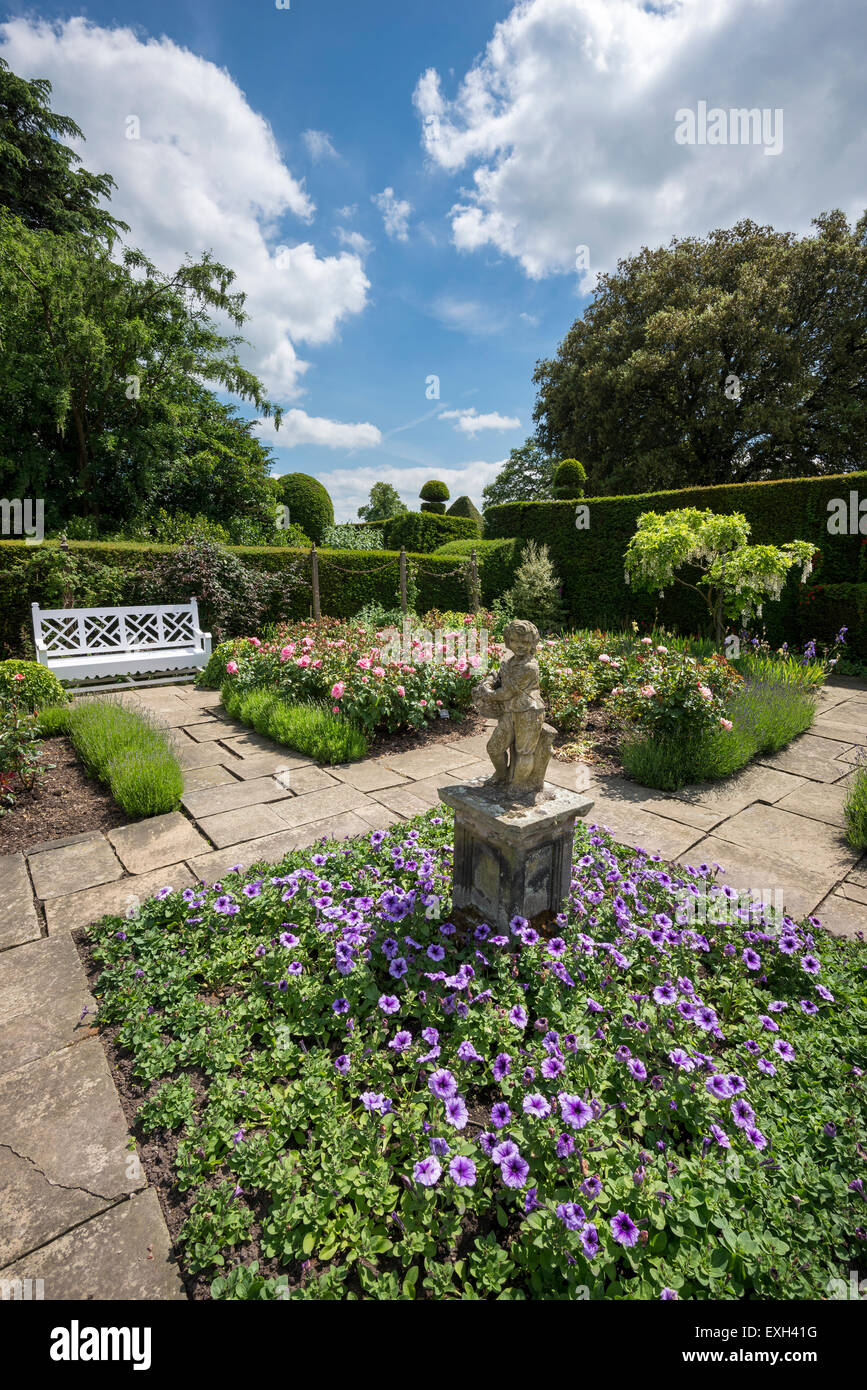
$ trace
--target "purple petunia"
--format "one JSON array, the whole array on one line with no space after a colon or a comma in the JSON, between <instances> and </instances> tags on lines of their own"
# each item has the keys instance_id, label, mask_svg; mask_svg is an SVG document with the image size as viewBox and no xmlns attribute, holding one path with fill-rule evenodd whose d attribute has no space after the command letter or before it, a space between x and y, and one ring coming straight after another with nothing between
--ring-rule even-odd
<instances>
[{"instance_id":1,"label":"purple petunia","mask_svg":"<svg viewBox=\"0 0 867 1390\"><path fill-rule=\"evenodd\" d=\"M626 1247L633 1247L637 1242L639 1233L638 1228L627 1213L621 1210L617 1212L615 1216L611 1218L610 1225L613 1237L616 1242Z\"/></svg>"}]
</instances>

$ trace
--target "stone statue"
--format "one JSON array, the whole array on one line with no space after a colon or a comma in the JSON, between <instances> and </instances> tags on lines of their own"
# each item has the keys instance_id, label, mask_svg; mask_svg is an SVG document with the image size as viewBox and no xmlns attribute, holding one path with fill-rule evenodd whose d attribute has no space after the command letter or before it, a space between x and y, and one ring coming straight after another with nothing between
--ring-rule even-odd
<instances>
[{"instance_id":1,"label":"stone statue","mask_svg":"<svg viewBox=\"0 0 867 1390\"><path fill-rule=\"evenodd\" d=\"M474 705L482 716L497 718L498 723L487 745L487 750L495 769L489 784L505 784L512 794L527 798L542 790L556 730L544 722L545 707L539 686L540 674L535 655L540 639L539 631L532 622L514 619L506 629L503 639L513 655L502 663L497 672L484 678L473 691Z\"/></svg>"}]
</instances>

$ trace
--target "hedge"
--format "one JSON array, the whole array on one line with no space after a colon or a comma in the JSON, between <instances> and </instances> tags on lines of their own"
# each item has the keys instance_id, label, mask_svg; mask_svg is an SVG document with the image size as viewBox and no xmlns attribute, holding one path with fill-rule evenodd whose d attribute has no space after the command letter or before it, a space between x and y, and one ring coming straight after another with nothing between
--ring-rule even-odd
<instances>
[{"instance_id":1,"label":"hedge","mask_svg":"<svg viewBox=\"0 0 867 1390\"><path fill-rule=\"evenodd\" d=\"M426 512L410 512L394 518L384 524L384 539L387 547L398 550L402 547L415 553L430 553L443 544L453 540L476 538L480 535L478 524L468 518L454 517Z\"/></svg>"},{"instance_id":2,"label":"hedge","mask_svg":"<svg viewBox=\"0 0 867 1390\"><path fill-rule=\"evenodd\" d=\"M796 538L814 542L819 552L812 579L831 586L864 580L861 536L828 534L828 501L856 491L867 497L867 471L841 475L689 489L628 496L499 504L485 511L485 537L520 537L546 543L563 584L564 597L571 618L580 626L620 627L625 617L649 624L655 618L688 633L701 630L706 624L706 612L699 596L675 584L663 596L632 593L624 581L623 556L641 513L691 507L723 513L742 512L751 524L754 543L780 544ZM763 616L771 642L800 636L797 578L790 577L779 603L766 604ZM588 529L576 530L576 507L587 507Z\"/></svg>"},{"instance_id":3,"label":"hedge","mask_svg":"<svg viewBox=\"0 0 867 1390\"><path fill-rule=\"evenodd\" d=\"M434 553L435 557L450 556L469 558L474 549L476 553L482 603L489 607L497 597L501 597L512 585L523 547L523 543L520 539L488 540L456 540L440 547Z\"/></svg>"},{"instance_id":4,"label":"hedge","mask_svg":"<svg viewBox=\"0 0 867 1390\"><path fill-rule=\"evenodd\" d=\"M399 603L399 551L317 550L322 614L349 618L370 602L393 608ZM36 601L42 606L60 606L35 588L24 593L10 569L15 560L32 558L35 549L20 541L0 541L0 648L14 656L32 649L31 603ZM462 573L462 557L409 553L407 558L416 571L420 611L432 608L464 610L468 604L467 585ZM247 564L264 571L277 572L284 566L299 566L307 581L284 611L267 614L267 621L305 617L312 612L309 552L288 547L234 547L226 547ZM69 551L84 554L103 565L120 570L130 577L156 555L169 553L178 547L130 542L69 542ZM113 605L130 601L122 593L105 601ZM185 602L190 595L184 594L177 597ZM100 606L99 599L89 606Z\"/></svg>"},{"instance_id":5,"label":"hedge","mask_svg":"<svg viewBox=\"0 0 867 1390\"><path fill-rule=\"evenodd\" d=\"M804 640L815 637L824 642L832 642L841 627L847 626L846 643L843 654L849 658L867 662L867 582L810 585L799 595L800 637Z\"/></svg>"}]
</instances>

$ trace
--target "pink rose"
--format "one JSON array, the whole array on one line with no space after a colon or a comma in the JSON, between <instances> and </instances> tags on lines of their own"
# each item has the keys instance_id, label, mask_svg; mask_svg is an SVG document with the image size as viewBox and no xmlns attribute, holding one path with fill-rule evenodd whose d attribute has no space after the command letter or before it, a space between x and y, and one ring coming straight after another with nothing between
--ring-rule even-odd
<instances>
[{"instance_id":1,"label":"pink rose","mask_svg":"<svg viewBox=\"0 0 867 1390\"><path fill-rule=\"evenodd\" d=\"M309 649L315 645L314 638L307 636L302 639L302 646Z\"/></svg>"},{"instance_id":2,"label":"pink rose","mask_svg":"<svg viewBox=\"0 0 867 1390\"><path fill-rule=\"evenodd\" d=\"M640 687L639 692L644 698L652 698L655 694L655 688L651 685L647 685Z\"/></svg>"},{"instance_id":3,"label":"pink rose","mask_svg":"<svg viewBox=\"0 0 867 1390\"><path fill-rule=\"evenodd\" d=\"M14 680L19 682L24 680L24 675L21 673L16 673L13 677Z\"/></svg>"},{"instance_id":4,"label":"pink rose","mask_svg":"<svg viewBox=\"0 0 867 1390\"><path fill-rule=\"evenodd\" d=\"M280 656L281 663L287 660L294 654L295 648L295 643L289 643L281 649Z\"/></svg>"},{"instance_id":5,"label":"pink rose","mask_svg":"<svg viewBox=\"0 0 867 1390\"><path fill-rule=\"evenodd\" d=\"M365 658L361 658L356 664L359 669L366 670L370 669L372 663L369 659Z\"/></svg>"},{"instance_id":6,"label":"pink rose","mask_svg":"<svg viewBox=\"0 0 867 1390\"><path fill-rule=\"evenodd\" d=\"M261 644L260 640L254 637L253 637L247 640L256 648L260 648Z\"/></svg>"},{"instance_id":7,"label":"pink rose","mask_svg":"<svg viewBox=\"0 0 867 1390\"><path fill-rule=\"evenodd\" d=\"M427 701L423 699L422 698L419 703L421 707L426 707Z\"/></svg>"},{"instance_id":8,"label":"pink rose","mask_svg":"<svg viewBox=\"0 0 867 1390\"><path fill-rule=\"evenodd\" d=\"M603 653L598 658L599 662L603 664L608 664L611 660L610 655Z\"/></svg>"},{"instance_id":9,"label":"pink rose","mask_svg":"<svg viewBox=\"0 0 867 1390\"><path fill-rule=\"evenodd\" d=\"M383 667L379 666L373 668L373 674L380 678L384 677L385 671Z\"/></svg>"},{"instance_id":10,"label":"pink rose","mask_svg":"<svg viewBox=\"0 0 867 1390\"><path fill-rule=\"evenodd\" d=\"M396 691L397 695L401 697L405 697L405 689L403 685L396 685Z\"/></svg>"},{"instance_id":11,"label":"pink rose","mask_svg":"<svg viewBox=\"0 0 867 1390\"><path fill-rule=\"evenodd\" d=\"M227 674L232 675L237 674L239 669L237 663L234 661L229 661L226 666Z\"/></svg>"},{"instance_id":12,"label":"pink rose","mask_svg":"<svg viewBox=\"0 0 867 1390\"><path fill-rule=\"evenodd\" d=\"M708 700L712 699L712 692L707 686L701 685L699 687L699 693L703 699Z\"/></svg>"},{"instance_id":13,"label":"pink rose","mask_svg":"<svg viewBox=\"0 0 867 1390\"><path fill-rule=\"evenodd\" d=\"M333 686L331 690L331 695L333 699L338 700L343 696L345 689L345 683L341 681L337 681Z\"/></svg>"},{"instance_id":14,"label":"pink rose","mask_svg":"<svg viewBox=\"0 0 867 1390\"><path fill-rule=\"evenodd\" d=\"M303 668L310 666L310 659L308 655L304 655L296 659L296 665Z\"/></svg>"},{"instance_id":15,"label":"pink rose","mask_svg":"<svg viewBox=\"0 0 867 1390\"><path fill-rule=\"evenodd\" d=\"M667 654L668 648L662 645L657 645L656 650L658 653Z\"/></svg>"},{"instance_id":16,"label":"pink rose","mask_svg":"<svg viewBox=\"0 0 867 1390\"><path fill-rule=\"evenodd\" d=\"M336 715L337 714L339 713L339 707L336 705L332 707L332 713Z\"/></svg>"},{"instance_id":17,"label":"pink rose","mask_svg":"<svg viewBox=\"0 0 867 1390\"><path fill-rule=\"evenodd\" d=\"M733 726L732 721L724 718L720 718L720 724L723 729L730 732Z\"/></svg>"}]
</instances>

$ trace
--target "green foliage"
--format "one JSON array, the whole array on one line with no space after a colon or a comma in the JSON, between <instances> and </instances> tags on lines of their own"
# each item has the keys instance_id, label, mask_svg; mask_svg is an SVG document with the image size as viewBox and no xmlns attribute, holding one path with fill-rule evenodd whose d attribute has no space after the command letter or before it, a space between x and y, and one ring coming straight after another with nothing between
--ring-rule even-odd
<instances>
[{"instance_id":1,"label":"green foliage","mask_svg":"<svg viewBox=\"0 0 867 1390\"><path fill-rule=\"evenodd\" d=\"M857 768L847 790L844 808L849 843L858 848L863 849L867 848L867 766L862 762Z\"/></svg>"},{"instance_id":2,"label":"green foliage","mask_svg":"<svg viewBox=\"0 0 867 1390\"><path fill-rule=\"evenodd\" d=\"M450 498L450 493L446 484L439 480L430 480L424 484L420 491L419 495L422 500L421 512L440 514L445 513L445 502Z\"/></svg>"},{"instance_id":3,"label":"green foliage","mask_svg":"<svg viewBox=\"0 0 867 1390\"><path fill-rule=\"evenodd\" d=\"M486 514L489 508L515 502L534 501L552 497L552 491L555 460L541 449L534 439L528 438L523 445L511 450L509 458L495 479L483 489L483 505Z\"/></svg>"},{"instance_id":4,"label":"green foliage","mask_svg":"<svg viewBox=\"0 0 867 1390\"><path fill-rule=\"evenodd\" d=\"M476 524L478 537L483 535L484 520L482 514L468 495L462 495L455 500L447 510L446 515L451 516L468 518Z\"/></svg>"},{"instance_id":5,"label":"green foliage","mask_svg":"<svg viewBox=\"0 0 867 1390\"><path fill-rule=\"evenodd\" d=\"M796 535L811 543L819 554L813 578L824 587L857 581L862 537L828 534L828 502L855 489L867 492L867 472L842 477L808 478L622 497L588 497L578 504L566 501L524 502L488 508L485 515L487 538L520 537L546 543L564 584L564 599L575 626L618 628L626 618L650 625L655 621L686 633L698 631L707 621L706 603L694 592L675 585L658 598L633 593L624 580L622 558L643 512L693 508L744 515L752 528L751 539L754 544L780 545ZM786 583L780 600L763 617L772 643L814 636L813 617L823 611L823 601L799 610L799 596L807 598L807 591L791 579ZM853 643L866 642L867 637L859 638L856 600L851 591L830 590L822 634L827 640L842 622L849 624ZM588 527L576 528L578 506L586 508Z\"/></svg>"},{"instance_id":6,"label":"green foliage","mask_svg":"<svg viewBox=\"0 0 867 1390\"><path fill-rule=\"evenodd\" d=\"M560 624L565 612L561 599L561 586L546 545L529 540L523 550L521 559L516 571L514 582L499 603L504 616L526 619L534 623L542 633Z\"/></svg>"},{"instance_id":7,"label":"green foliage","mask_svg":"<svg viewBox=\"0 0 867 1390\"><path fill-rule=\"evenodd\" d=\"M476 551L477 564L481 586L481 601L487 605L492 605L496 599L501 597L514 581L523 545L520 540L472 540L466 539L447 543L438 547L433 554L437 557L455 556L467 559Z\"/></svg>"},{"instance_id":8,"label":"green foliage","mask_svg":"<svg viewBox=\"0 0 867 1390\"><path fill-rule=\"evenodd\" d=\"M8 660L0 662L0 698L14 700L23 710L38 711L46 704L61 705L69 698L56 676L43 665L29 661Z\"/></svg>"},{"instance_id":9,"label":"green foliage","mask_svg":"<svg viewBox=\"0 0 867 1390\"><path fill-rule=\"evenodd\" d=\"M555 498L562 499L583 498L587 475L584 466L576 459L563 459L554 470L552 491Z\"/></svg>"},{"instance_id":10,"label":"green foliage","mask_svg":"<svg viewBox=\"0 0 867 1390\"><path fill-rule=\"evenodd\" d=\"M429 553L447 541L477 537L476 525L471 519L434 514L430 512L406 513L385 524L384 530L386 545L393 550L403 547L415 553Z\"/></svg>"},{"instance_id":11,"label":"green foliage","mask_svg":"<svg viewBox=\"0 0 867 1390\"><path fill-rule=\"evenodd\" d=\"M346 719L322 706L289 702L270 690L258 688L239 693L231 681L225 681L221 690L221 698L227 712L282 746L287 746L320 762L331 765L350 763L365 757L369 749L368 740L360 730ZM287 784L291 786L291 772L286 774Z\"/></svg>"},{"instance_id":12,"label":"green foliage","mask_svg":"<svg viewBox=\"0 0 867 1390\"><path fill-rule=\"evenodd\" d=\"M722 642L724 618L740 618L744 624L761 615L764 601L779 599L786 576L793 566L800 566L802 583L811 571L815 550L811 543L798 540L788 542L781 547L749 545L750 527L741 513L720 514L688 508L673 511L642 513L624 558L627 582L639 590L662 591L673 583L687 583L675 572L688 565L699 570L698 590L704 596L718 644Z\"/></svg>"},{"instance_id":13,"label":"green foliage","mask_svg":"<svg viewBox=\"0 0 867 1390\"><path fill-rule=\"evenodd\" d=\"M19 791L29 791L43 770L39 762L41 747L41 732L38 717L28 709L4 695L0 695L0 817L13 806Z\"/></svg>"},{"instance_id":14,"label":"green foliage","mask_svg":"<svg viewBox=\"0 0 867 1390\"><path fill-rule=\"evenodd\" d=\"M341 525L333 525L326 528L323 537L323 544L326 548L349 550L382 550L384 546L383 530L368 526L361 526L350 523Z\"/></svg>"},{"instance_id":15,"label":"green foliage","mask_svg":"<svg viewBox=\"0 0 867 1390\"><path fill-rule=\"evenodd\" d=\"M37 724L40 738L48 738L68 734L70 708L68 704L59 704L57 705L46 705L40 708L37 715Z\"/></svg>"},{"instance_id":16,"label":"green foliage","mask_svg":"<svg viewBox=\"0 0 867 1390\"><path fill-rule=\"evenodd\" d=\"M192 1123L195 1113L195 1092L189 1078L185 1076L175 1081L165 1083L145 1102L136 1111L136 1121L143 1133L147 1134L161 1128L170 1131Z\"/></svg>"},{"instance_id":17,"label":"green foliage","mask_svg":"<svg viewBox=\"0 0 867 1390\"><path fill-rule=\"evenodd\" d=\"M377 481L371 486L368 503L358 509L358 516L364 522L370 523L386 521L409 510L392 484Z\"/></svg>"},{"instance_id":18,"label":"green foliage","mask_svg":"<svg viewBox=\"0 0 867 1390\"><path fill-rule=\"evenodd\" d=\"M115 800L131 816L150 816L177 810L183 790L183 774L164 731L152 720L116 700L102 696L80 700L69 708L68 729L74 746L88 772L108 785Z\"/></svg>"},{"instance_id":19,"label":"green foliage","mask_svg":"<svg viewBox=\"0 0 867 1390\"><path fill-rule=\"evenodd\" d=\"M290 473L278 477L280 501L288 508L290 521L299 525L317 546L322 544L326 529L334 524L334 512L332 500L325 487L314 477L301 473Z\"/></svg>"},{"instance_id":20,"label":"green foliage","mask_svg":"<svg viewBox=\"0 0 867 1390\"><path fill-rule=\"evenodd\" d=\"M533 376L539 392L534 412L539 444L554 454L587 459L593 492L610 494L840 472L863 466L867 450L867 409L862 372L867 342L863 306L867 298L867 213L851 228L840 210L814 218L814 234L802 238L745 220L702 238L674 238L668 246L642 249L599 278L594 299L567 334L553 358L539 363Z\"/></svg>"},{"instance_id":21,"label":"green foliage","mask_svg":"<svg viewBox=\"0 0 867 1390\"><path fill-rule=\"evenodd\" d=\"M36 601L42 609L123 605L129 592L129 572L113 557L108 563L83 549L72 547L66 551L47 543L35 549L21 542L0 542L0 648L16 653L33 652L31 603Z\"/></svg>"},{"instance_id":22,"label":"green foliage","mask_svg":"<svg viewBox=\"0 0 867 1390\"><path fill-rule=\"evenodd\" d=\"M830 642L842 625L847 627L847 656L850 661L867 663L867 582L822 583L810 586L799 592L798 633L803 638L814 635L820 640ZM858 675L859 671L849 670L847 674ZM840 673L845 669L841 662Z\"/></svg>"}]
</instances>

